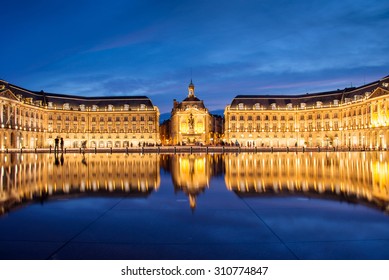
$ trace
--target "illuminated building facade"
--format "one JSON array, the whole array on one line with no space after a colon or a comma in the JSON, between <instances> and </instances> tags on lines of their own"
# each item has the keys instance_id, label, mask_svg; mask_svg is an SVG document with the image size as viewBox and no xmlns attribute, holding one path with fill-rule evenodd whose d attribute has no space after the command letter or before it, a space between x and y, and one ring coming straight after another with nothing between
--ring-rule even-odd
<instances>
[{"instance_id":1,"label":"illuminated building facade","mask_svg":"<svg viewBox=\"0 0 389 280\"><path fill-rule=\"evenodd\" d=\"M114 97L83 97L31 91L0 81L0 116L1 128L0 135L0 149L13 148L37 148L54 146L54 139L58 137L64 139L64 147L70 147L75 148L80 147L83 141L87 141L87 147L94 148L122 148L134 146L151 145L159 144L159 109L153 105L150 99L144 96Z\"/></svg>"},{"instance_id":2,"label":"illuminated building facade","mask_svg":"<svg viewBox=\"0 0 389 280\"><path fill-rule=\"evenodd\" d=\"M195 87L191 80L191 82L188 87L188 96L181 102L174 100L173 108L171 113L170 132L169 140L163 144L183 145L206 144L210 144L210 133L212 128L211 115L205 107L203 101L198 99L195 95Z\"/></svg>"},{"instance_id":3,"label":"illuminated building facade","mask_svg":"<svg viewBox=\"0 0 389 280\"><path fill-rule=\"evenodd\" d=\"M387 149L389 145L389 75L381 80L356 88L347 88L343 90L311 94L285 96L261 95L237 95L225 109L224 141L230 144L245 146L268 147L301 147L305 146L312 147L337 147Z\"/></svg>"}]
</instances>

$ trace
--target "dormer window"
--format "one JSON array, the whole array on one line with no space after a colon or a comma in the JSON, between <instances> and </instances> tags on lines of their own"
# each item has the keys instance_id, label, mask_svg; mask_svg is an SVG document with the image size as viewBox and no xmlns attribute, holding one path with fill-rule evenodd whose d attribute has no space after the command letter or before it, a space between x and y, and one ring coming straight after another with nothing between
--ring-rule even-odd
<instances>
[{"instance_id":1,"label":"dormer window","mask_svg":"<svg viewBox=\"0 0 389 280\"><path fill-rule=\"evenodd\" d=\"M51 109L53 108L53 102L48 102L48 108Z\"/></svg>"},{"instance_id":2,"label":"dormer window","mask_svg":"<svg viewBox=\"0 0 389 280\"><path fill-rule=\"evenodd\" d=\"M108 106L108 111L113 111L113 108L114 106L110 104Z\"/></svg>"},{"instance_id":3,"label":"dormer window","mask_svg":"<svg viewBox=\"0 0 389 280\"><path fill-rule=\"evenodd\" d=\"M292 103L288 103L287 106L288 111L289 110L293 109L293 104Z\"/></svg>"},{"instance_id":4,"label":"dormer window","mask_svg":"<svg viewBox=\"0 0 389 280\"><path fill-rule=\"evenodd\" d=\"M345 102L348 103L352 101L351 98L345 98Z\"/></svg>"},{"instance_id":5,"label":"dormer window","mask_svg":"<svg viewBox=\"0 0 389 280\"><path fill-rule=\"evenodd\" d=\"M124 110L128 111L129 109L129 104L124 104Z\"/></svg>"},{"instance_id":6,"label":"dormer window","mask_svg":"<svg viewBox=\"0 0 389 280\"><path fill-rule=\"evenodd\" d=\"M339 100L335 99L333 102L334 105L338 106L339 104Z\"/></svg>"},{"instance_id":7,"label":"dormer window","mask_svg":"<svg viewBox=\"0 0 389 280\"><path fill-rule=\"evenodd\" d=\"M140 108L141 110L145 110L146 109L146 105L144 104L140 104Z\"/></svg>"},{"instance_id":8,"label":"dormer window","mask_svg":"<svg viewBox=\"0 0 389 280\"><path fill-rule=\"evenodd\" d=\"M277 108L276 103L271 103L271 109L274 110Z\"/></svg>"},{"instance_id":9,"label":"dormer window","mask_svg":"<svg viewBox=\"0 0 389 280\"><path fill-rule=\"evenodd\" d=\"M382 83L382 86L388 88L389 88L389 83Z\"/></svg>"},{"instance_id":10,"label":"dormer window","mask_svg":"<svg viewBox=\"0 0 389 280\"><path fill-rule=\"evenodd\" d=\"M96 105L92 105L92 111L97 111L98 110L98 106Z\"/></svg>"},{"instance_id":11,"label":"dormer window","mask_svg":"<svg viewBox=\"0 0 389 280\"><path fill-rule=\"evenodd\" d=\"M260 110L260 103L256 103L254 106L255 111L256 110Z\"/></svg>"},{"instance_id":12,"label":"dormer window","mask_svg":"<svg viewBox=\"0 0 389 280\"><path fill-rule=\"evenodd\" d=\"M323 106L323 102L319 101L316 102L316 107L319 108L321 108Z\"/></svg>"},{"instance_id":13,"label":"dormer window","mask_svg":"<svg viewBox=\"0 0 389 280\"><path fill-rule=\"evenodd\" d=\"M306 103L300 103L300 107L301 109L305 109L306 107Z\"/></svg>"},{"instance_id":14,"label":"dormer window","mask_svg":"<svg viewBox=\"0 0 389 280\"><path fill-rule=\"evenodd\" d=\"M244 104L243 103L239 103L238 105L238 109L241 110L245 109L244 108Z\"/></svg>"},{"instance_id":15,"label":"dormer window","mask_svg":"<svg viewBox=\"0 0 389 280\"><path fill-rule=\"evenodd\" d=\"M63 105L63 109L66 110L70 110L70 104L68 103L64 103Z\"/></svg>"},{"instance_id":16,"label":"dormer window","mask_svg":"<svg viewBox=\"0 0 389 280\"><path fill-rule=\"evenodd\" d=\"M80 105L79 106L80 111L85 111L85 104L82 104Z\"/></svg>"}]
</instances>

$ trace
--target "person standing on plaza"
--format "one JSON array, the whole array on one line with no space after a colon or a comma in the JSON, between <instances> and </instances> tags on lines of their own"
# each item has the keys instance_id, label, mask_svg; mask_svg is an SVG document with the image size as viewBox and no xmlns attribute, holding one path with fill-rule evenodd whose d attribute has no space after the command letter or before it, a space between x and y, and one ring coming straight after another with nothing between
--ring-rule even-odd
<instances>
[{"instance_id":1,"label":"person standing on plaza","mask_svg":"<svg viewBox=\"0 0 389 280\"><path fill-rule=\"evenodd\" d=\"M62 137L60 138L61 152L63 152L64 146L64 139Z\"/></svg>"},{"instance_id":2,"label":"person standing on plaza","mask_svg":"<svg viewBox=\"0 0 389 280\"><path fill-rule=\"evenodd\" d=\"M58 137L56 138L55 139L54 153L58 152L58 150L59 138Z\"/></svg>"}]
</instances>

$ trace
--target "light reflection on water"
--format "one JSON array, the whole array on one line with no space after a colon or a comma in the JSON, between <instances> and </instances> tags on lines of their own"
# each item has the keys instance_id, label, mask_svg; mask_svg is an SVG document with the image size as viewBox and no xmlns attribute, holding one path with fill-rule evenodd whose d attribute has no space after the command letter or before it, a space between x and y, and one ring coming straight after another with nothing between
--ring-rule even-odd
<instances>
[{"instance_id":1,"label":"light reflection on water","mask_svg":"<svg viewBox=\"0 0 389 280\"><path fill-rule=\"evenodd\" d=\"M87 154L84 158L79 154L68 154L55 156L54 154L0 154L1 166L0 197L0 209L2 213L31 200L44 200L59 196L74 194L91 195L95 194L104 195L148 196L161 188L172 187L169 185L161 186L161 171L171 176L175 192L182 191L188 198L190 207L195 209L199 194L206 196L207 189L212 188L211 177L224 177L225 191L233 191L239 196L289 195L294 194L326 198L337 200L347 200L372 206L388 212L389 198L388 152L357 152L341 153L252 153L230 154L186 154L168 155L146 154Z\"/></svg>"}]
</instances>

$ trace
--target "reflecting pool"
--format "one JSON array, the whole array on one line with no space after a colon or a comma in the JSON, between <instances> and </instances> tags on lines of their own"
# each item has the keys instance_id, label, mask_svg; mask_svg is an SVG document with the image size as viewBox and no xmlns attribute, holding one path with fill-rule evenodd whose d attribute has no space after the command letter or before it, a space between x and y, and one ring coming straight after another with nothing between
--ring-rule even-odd
<instances>
[{"instance_id":1,"label":"reflecting pool","mask_svg":"<svg viewBox=\"0 0 389 280\"><path fill-rule=\"evenodd\" d=\"M0 258L10 259L208 259L389 259L389 253L381 246L389 246L389 187L388 152L333 152L322 153L152 154L127 154L123 153L103 154L1 154L0 209Z\"/></svg>"}]
</instances>

